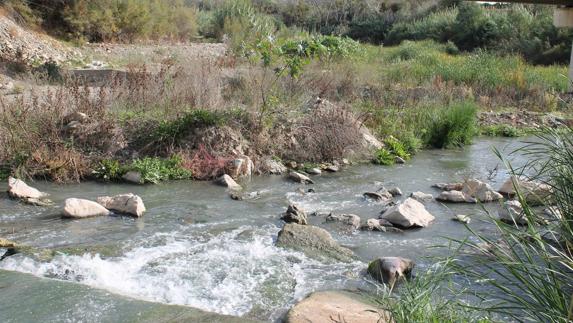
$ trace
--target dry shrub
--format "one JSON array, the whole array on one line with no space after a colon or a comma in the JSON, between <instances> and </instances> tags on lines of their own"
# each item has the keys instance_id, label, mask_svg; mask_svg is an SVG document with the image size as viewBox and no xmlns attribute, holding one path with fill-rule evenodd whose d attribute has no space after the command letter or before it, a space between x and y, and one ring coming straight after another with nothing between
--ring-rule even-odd
<instances>
[{"instance_id":1,"label":"dry shrub","mask_svg":"<svg viewBox=\"0 0 573 323\"><path fill-rule=\"evenodd\" d=\"M319 102L314 108L312 112L297 125L294 131L294 137L298 144L294 146L289 155L283 157L290 159L301 161L319 162L324 161L332 161L342 158L348 154L350 150L357 149L360 145L361 134L360 133L360 123L352 113L340 107L334 105L326 101L319 100Z\"/></svg>"},{"instance_id":2,"label":"dry shrub","mask_svg":"<svg viewBox=\"0 0 573 323\"><path fill-rule=\"evenodd\" d=\"M191 170L194 178L204 180L212 179L220 176L224 174L227 167L232 158L218 156L206 149L204 145L200 145L198 149L189 157L184 158L182 165L185 168Z\"/></svg>"}]
</instances>

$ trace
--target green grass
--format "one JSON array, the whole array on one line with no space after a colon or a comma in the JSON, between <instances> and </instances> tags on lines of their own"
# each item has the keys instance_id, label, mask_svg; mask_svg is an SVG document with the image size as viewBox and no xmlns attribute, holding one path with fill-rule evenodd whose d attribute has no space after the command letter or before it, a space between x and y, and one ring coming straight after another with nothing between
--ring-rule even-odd
<instances>
[{"instance_id":1,"label":"green grass","mask_svg":"<svg viewBox=\"0 0 573 323\"><path fill-rule=\"evenodd\" d=\"M438 112L429 116L429 124L426 132L423 136L424 141L428 146L436 148L443 148L458 147L471 144L472 140L476 133L476 122L477 108L475 104L467 102L462 103L458 103L437 111Z\"/></svg>"},{"instance_id":2,"label":"green grass","mask_svg":"<svg viewBox=\"0 0 573 323\"><path fill-rule=\"evenodd\" d=\"M395 155L390 152L389 150L385 148L380 148L375 154L374 161L376 164L390 166L388 165L393 165L395 162Z\"/></svg>"},{"instance_id":3,"label":"green grass","mask_svg":"<svg viewBox=\"0 0 573 323\"><path fill-rule=\"evenodd\" d=\"M509 125L499 124L501 125L496 125L484 126L480 128L480 134L482 135L494 137L518 137L523 135L523 131L513 126Z\"/></svg>"},{"instance_id":4,"label":"green grass","mask_svg":"<svg viewBox=\"0 0 573 323\"><path fill-rule=\"evenodd\" d=\"M117 160L102 160L93 172L93 176L99 179L107 181L120 181L123 175L130 171L135 171L140 173L142 178L143 183L151 183L156 184L162 181L171 180L191 179L193 175L191 171L182 167L182 159L176 155L166 159L151 157L147 157L140 159L136 159L127 165L123 165Z\"/></svg>"}]
</instances>

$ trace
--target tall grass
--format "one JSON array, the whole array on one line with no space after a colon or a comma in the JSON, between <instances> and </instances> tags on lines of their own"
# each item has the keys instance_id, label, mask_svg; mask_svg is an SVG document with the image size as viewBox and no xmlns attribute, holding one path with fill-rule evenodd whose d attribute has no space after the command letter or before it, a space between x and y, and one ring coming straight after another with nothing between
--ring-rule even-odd
<instances>
[{"instance_id":1,"label":"tall grass","mask_svg":"<svg viewBox=\"0 0 573 323\"><path fill-rule=\"evenodd\" d=\"M429 122L427 131L423 136L425 142L430 146L436 148L443 148L461 146L472 143L471 142L476 133L476 122L477 108L475 104L467 102L455 104L437 111L438 112L428 116Z\"/></svg>"},{"instance_id":2,"label":"tall grass","mask_svg":"<svg viewBox=\"0 0 573 323\"><path fill-rule=\"evenodd\" d=\"M554 322L570 322L573 318L573 225L573 131L569 129L563 133L550 130L519 151L532 159L527 166L527 170L536 170L535 177L550 185L555 190L550 202L554 207L549 218L543 216L539 210L529 207L523 195L518 191L517 198L524 207L524 214L530 225L521 227L492 219L497 233L493 236L471 231L476 240L461 241L462 248L467 248L473 252L471 256L462 256L451 266L458 274L480 283L484 288L477 295L483 300L477 307L483 311L499 313L519 321ZM519 174L523 169L515 170L508 164L511 174ZM538 226L537 222L548 222L547 226Z\"/></svg>"}]
</instances>

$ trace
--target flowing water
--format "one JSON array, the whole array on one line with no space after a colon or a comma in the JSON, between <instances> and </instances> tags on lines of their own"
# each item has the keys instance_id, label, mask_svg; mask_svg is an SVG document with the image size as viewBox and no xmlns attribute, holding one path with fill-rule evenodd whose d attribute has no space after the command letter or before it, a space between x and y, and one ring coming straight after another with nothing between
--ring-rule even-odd
<instances>
[{"instance_id":1,"label":"flowing water","mask_svg":"<svg viewBox=\"0 0 573 323\"><path fill-rule=\"evenodd\" d=\"M27 245L64 251L47 261L19 254L0 261L0 322L65 321L87 321L91 322L145 319L154 320L157 316L141 316L165 311L160 304L176 304L211 312L265 321L278 321L292 305L312 291L330 289L351 289L374 290L376 285L363 274L369 260L384 256L400 256L414 259L422 269L431 263L423 257L445 252L427 247L445 243L444 236L461 238L469 235L464 226L450 219L456 214L469 214L472 218L471 226L477 230L492 230L482 209L475 205L445 205L432 201L425 206L437 218L430 227L399 234L372 232L347 232L326 224L322 216L309 216L310 223L328 229L339 243L353 250L358 259L351 263L314 260L299 252L276 247L274 243L282 225L280 215L290 203L296 203L308 212L319 211L357 214L364 220L378 217L381 206L362 197L362 193L380 188L398 186L407 195L414 190L437 194L430 184L457 181L470 177L486 180L496 188L508 177L492 150L494 146L506 153L521 145L516 139L480 139L473 145L460 150L430 150L421 152L405 165L386 167L370 165L351 166L338 173L315 176L315 193L303 194L296 192L301 185L285 181L281 176L260 176L242 184L255 198L242 201L230 200L225 189L206 182L178 181L149 186L90 183L63 185L36 182L32 185L50 194L58 206L68 197L94 199L98 196L132 192L142 197L149 211L141 218L114 216L75 220L61 219L58 209L27 206L2 197L0 201L0 236ZM513 156L514 163L523 164L523 157ZM493 202L486 207L492 209L500 206ZM200 317L208 321L213 318L205 314Z\"/></svg>"}]
</instances>

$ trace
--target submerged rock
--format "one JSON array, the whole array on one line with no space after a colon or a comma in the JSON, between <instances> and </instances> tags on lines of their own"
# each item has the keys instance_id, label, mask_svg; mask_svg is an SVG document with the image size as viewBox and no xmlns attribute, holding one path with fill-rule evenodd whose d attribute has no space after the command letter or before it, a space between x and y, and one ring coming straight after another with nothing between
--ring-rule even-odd
<instances>
[{"instance_id":1,"label":"submerged rock","mask_svg":"<svg viewBox=\"0 0 573 323\"><path fill-rule=\"evenodd\" d=\"M224 174L215 181L216 184L222 186L229 188L231 190L242 190L242 187L230 176L226 174Z\"/></svg>"},{"instance_id":2,"label":"submerged rock","mask_svg":"<svg viewBox=\"0 0 573 323\"><path fill-rule=\"evenodd\" d=\"M527 217L524 215L523 208L520 202L516 200L511 200L505 202L502 209L498 213L499 219L504 222L511 224L527 225L528 223Z\"/></svg>"},{"instance_id":3,"label":"submerged rock","mask_svg":"<svg viewBox=\"0 0 573 323\"><path fill-rule=\"evenodd\" d=\"M323 291L321 292L314 292L291 308L287 314L285 323L321 323L344 322L351 323L386 322L390 314L381 311L375 306L366 302L366 300L361 300L361 296L341 291Z\"/></svg>"},{"instance_id":4,"label":"submerged rock","mask_svg":"<svg viewBox=\"0 0 573 323\"><path fill-rule=\"evenodd\" d=\"M387 220L393 224L404 228L417 227L427 227L435 218L426 209L423 204L412 198L409 198L404 201L389 209L383 214L381 218Z\"/></svg>"},{"instance_id":5,"label":"submerged rock","mask_svg":"<svg viewBox=\"0 0 573 323\"><path fill-rule=\"evenodd\" d=\"M411 278L412 271L415 265L415 264L412 260L400 257L383 257L370 262L368 266L368 273L374 278L380 282L392 286L401 280Z\"/></svg>"},{"instance_id":6,"label":"submerged rock","mask_svg":"<svg viewBox=\"0 0 573 323\"><path fill-rule=\"evenodd\" d=\"M329 214L326 218L326 222L335 222L343 224L349 226L353 229L358 229L360 226L361 220L359 216L358 215L350 214L339 214L337 215L333 214Z\"/></svg>"},{"instance_id":7,"label":"submerged rock","mask_svg":"<svg viewBox=\"0 0 573 323\"><path fill-rule=\"evenodd\" d=\"M394 197L398 196L402 196L403 194L400 188L396 187L389 189L388 192L389 193Z\"/></svg>"},{"instance_id":8,"label":"submerged rock","mask_svg":"<svg viewBox=\"0 0 573 323\"><path fill-rule=\"evenodd\" d=\"M488 184L475 179L469 179L463 183L462 192L474 198L480 202L490 202L499 200L503 198L501 194L497 192Z\"/></svg>"},{"instance_id":9,"label":"submerged rock","mask_svg":"<svg viewBox=\"0 0 573 323\"><path fill-rule=\"evenodd\" d=\"M550 185L537 181L532 181L514 176L512 176L506 180L499 190L499 193L512 197L516 194L514 183L515 181L515 185L530 206L542 205L546 203L550 198L553 193L553 189Z\"/></svg>"},{"instance_id":10,"label":"submerged rock","mask_svg":"<svg viewBox=\"0 0 573 323\"><path fill-rule=\"evenodd\" d=\"M347 262L352 260L353 256L352 251L339 245L326 230L312 225L301 225L293 223L286 223L278 235L277 242L277 246L282 247L290 248L301 251L311 257L320 259L326 257L335 259Z\"/></svg>"},{"instance_id":11,"label":"submerged rock","mask_svg":"<svg viewBox=\"0 0 573 323\"><path fill-rule=\"evenodd\" d=\"M107 209L115 211L122 213L133 215L137 217L141 217L146 210L146 209L142 200L139 196L138 196L131 193L127 194L123 194L114 196L105 196L97 198L97 202Z\"/></svg>"},{"instance_id":12,"label":"submerged rock","mask_svg":"<svg viewBox=\"0 0 573 323\"><path fill-rule=\"evenodd\" d=\"M100 204L93 201L82 199L73 198L69 198L65 200L63 212L63 217L70 218L83 218L109 215L110 211Z\"/></svg>"},{"instance_id":13,"label":"submerged rock","mask_svg":"<svg viewBox=\"0 0 573 323\"><path fill-rule=\"evenodd\" d=\"M453 217L452 220L466 224L469 224L471 222L471 218L469 216L460 214Z\"/></svg>"},{"instance_id":14,"label":"submerged rock","mask_svg":"<svg viewBox=\"0 0 573 323\"><path fill-rule=\"evenodd\" d=\"M463 203L477 203L477 200L469 195L461 191L453 190L451 191L444 191L437 196L436 200L444 202Z\"/></svg>"},{"instance_id":15,"label":"submerged rock","mask_svg":"<svg viewBox=\"0 0 573 323\"><path fill-rule=\"evenodd\" d=\"M314 182L307 176L297 172L293 171L289 172L288 178L298 183L309 184L314 184Z\"/></svg>"},{"instance_id":16,"label":"submerged rock","mask_svg":"<svg viewBox=\"0 0 573 323\"><path fill-rule=\"evenodd\" d=\"M294 223L302 225L304 225L308 224L307 216L305 212L294 204L288 206L287 211L282 215L281 219L286 222L289 223Z\"/></svg>"},{"instance_id":17,"label":"submerged rock","mask_svg":"<svg viewBox=\"0 0 573 323\"><path fill-rule=\"evenodd\" d=\"M8 183L8 195L13 198L18 199L26 203L39 206L44 206L49 205L52 203L46 198L50 195L37 190L37 189L27 185L24 181L9 176Z\"/></svg>"},{"instance_id":18,"label":"submerged rock","mask_svg":"<svg viewBox=\"0 0 573 323\"><path fill-rule=\"evenodd\" d=\"M418 191L410 194L410 197L420 202L426 202L431 201L433 200L433 196L430 194L428 194Z\"/></svg>"}]
</instances>

